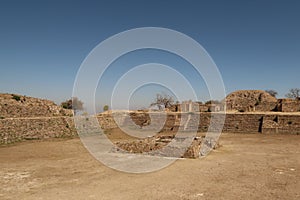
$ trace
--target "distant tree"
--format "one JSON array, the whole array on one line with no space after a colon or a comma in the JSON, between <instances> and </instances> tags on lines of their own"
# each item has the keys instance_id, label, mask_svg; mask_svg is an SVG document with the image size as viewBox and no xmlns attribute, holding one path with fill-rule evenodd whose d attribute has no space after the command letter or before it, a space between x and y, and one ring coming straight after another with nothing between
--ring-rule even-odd
<instances>
[{"instance_id":1,"label":"distant tree","mask_svg":"<svg viewBox=\"0 0 300 200\"><path fill-rule=\"evenodd\" d=\"M173 97L164 93L159 93L155 95L157 96L156 97L153 103L150 104L150 106L156 106L160 109L158 110L162 110L163 106L165 108L169 108L173 105L174 101Z\"/></svg>"},{"instance_id":2,"label":"distant tree","mask_svg":"<svg viewBox=\"0 0 300 200\"><path fill-rule=\"evenodd\" d=\"M293 88L288 91L290 92L285 95L287 98L291 98L298 99L300 98L300 88Z\"/></svg>"},{"instance_id":3,"label":"distant tree","mask_svg":"<svg viewBox=\"0 0 300 200\"><path fill-rule=\"evenodd\" d=\"M272 90L265 90L265 92L269 93L271 96L276 97L278 95L277 91L270 89Z\"/></svg>"},{"instance_id":4,"label":"distant tree","mask_svg":"<svg viewBox=\"0 0 300 200\"><path fill-rule=\"evenodd\" d=\"M83 102L78 99L77 97L72 97L74 98L65 101L61 103L61 106L66 109L73 109L75 113L80 110L83 110Z\"/></svg>"},{"instance_id":5,"label":"distant tree","mask_svg":"<svg viewBox=\"0 0 300 200\"><path fill-rule=\"evenodd\" d=\"M66 109L72 109L72 100L70 99L71 100L67 100L61 103L61 107L65 108Z\"/></svg>"},{"instance_id":6,"label":"distant tree","mask_svg":"<svg viewBox=\"0 0 300 200\"><path fill-rule=\"evenodd\" d=\"M210 100L205 102L206 105L211 104L220 104L220 101L216 100Z\"/></svg>"},{"instance_id":7,"label":"distant tree","mask_svg":"<svg viewBox=\"0 0 300 200\"><path fill-rule=\"evenodd\" d=\"M109 110L109 106L108 105L104 105L103 110L104 112Z\"/></svg>"}]
</instances>

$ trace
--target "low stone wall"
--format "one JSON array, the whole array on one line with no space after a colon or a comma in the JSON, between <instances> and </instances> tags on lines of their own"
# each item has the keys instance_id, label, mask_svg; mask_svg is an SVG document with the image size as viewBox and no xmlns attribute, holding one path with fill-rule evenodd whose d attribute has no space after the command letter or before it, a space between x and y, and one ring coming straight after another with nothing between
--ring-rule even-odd
<instances>
[{"instance_id":1,"label":"low stone wall","mask_svg":"<svg viewBox=\"0 0 300 200\"><path fill-rule=\"evenodd\" d=\"M117 128L118 124L124 126L132 126L129 128L138 129L150 129L151 127L156 127L161 125L162 121L165 121L160 132L167 131L172 131L176 132L177 130L207 132L211 123L211 127L210 131L217 131L218 127L217 126L224 114L220 113L213 114L208 112L199 114L195 113L169 113L166 115L151 113L151 115L154 115L150 120L149 113L127 114L123 113L117 114L115 118L110 114L101 114L96 117L101 127L106 130L109 129ZM77 135L77 134L72 117L62 116L58 117L43 117L21 118L8 118L0 119L0 144L5 144L12 143L24 140L49 138L72 137ZM227 113L222 131L224 132L237 133L241 133L290 134L300 134L300 115L293 114L280 114L276 113L272 114L256 113ZM212 117L215 119L211 121Z\"/></svg>"},{"instance_id":2,"label":"low stone wall","mask_svg":"<svg viewBox=\"0 0 300 200\"><path fill-rule=\"evenodd\" d=\"M268 134L272 133L293 134L300 134L300 115L276 113L272 114L256 113L227 113L225 117L225 122L221 132L238 133L264 133ZM170 113L166 116L166 120L161 131L176 131L179 129L188 131L197 130L200 132L207 132L210 126L210 131L214 131L218 130L218 126L225 114L219 113L214 113L214 114L206 112L199 115L199 113ZM102 128L107 129L117 128L118 127L114 120L119 120L119 125L125 126L134 123L139 127L145 129L150 124L155 125L156 122L158 127L164 120L163 115L152 113L153 116L151 120L145 114L141 115L123 115L122 117L118 116L114 118L110 115L99 115L98 118ZM197 115L200 117L192 117L188 120L188 115Z\"/></svg>"},{"instance_id":3,"label":"low stone wall","mask_svg":"<svg viewBox=\"0 0 300 200\"><path fill-rule=\"evenodd\" d=\"M284 134L300 134L300 116L294 115L268 115L264 117L264 119L262 129L262 133L271 134L277 133Z\"/></svg>"}]
</instances>

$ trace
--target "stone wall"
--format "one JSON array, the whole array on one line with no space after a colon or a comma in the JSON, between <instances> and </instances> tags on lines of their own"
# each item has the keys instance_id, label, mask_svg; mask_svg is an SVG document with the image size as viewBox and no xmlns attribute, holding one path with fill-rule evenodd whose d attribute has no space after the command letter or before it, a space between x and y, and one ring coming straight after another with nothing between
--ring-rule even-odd
<instances>
[{"instance_id":1,"label":"stone wall","mask_svg":"<svg viewBox=\"0 0 300 200\"><path fill-rule=\"evenodd\" d=\"M300 134L300 116L298 115L266 115L264 118L262 129L262 133L271 134L277 133L284 134Z\"/></svg>"},{"instance_id":2,"label":"stone wall","mask_svg":"<svg viewBox=\"0 0 300 200\"><path fill-rule=\"evenodd\" d=\"M282 112L300 112L300 100L298 99L278 99L277 110L277 111Z\"/></svg>"},{"instance_id":3,"label":"stone wall","mask_svg":"<svg viewBox=\"0 0 300 200\"><path fill-rule=\"evenodd\" d=\"M300 115L295 114L273 113L275 114L253 113L226 113L225 122L222 131L232 133L264 133L268 134L272 133L293 134L300 134ZM211 131L219 130L217 126L224 115L221 113L200 113L169 113L161 131L176 131L179 129L187 131L197 130L200 132L207 132L210 125L211 125ZM148 124L143 124L137 122L149 121L149 116L145 117L144 115L124 115L122 120L117 117L114 119L121 121L121 125L125 126L133 122L138 126L131 128L137 128L137 127L145 129ZM117 128L117 125L111 115L104 115L106 116L99 115L98 119L101 125L104 129ZM157 122L157 127L164 120L163 115L152 113L153 118L150 124L155 125ZM189 115L193 116L188 120ZM213 116L214 120L211 120Z\"/></svg>"},{"instance_id":4,"label":"stone wall","mask_svg":"<svg viewBox=\"0 0 300 200\"><path fill-rule=\"evenodd\" d=\"M130 123L136 125L129 128L138 129L146 129L157 124L158 127L165 116L167 121L163 125L161 132L166 131L172 131L176 132L177 130L207 132L211 122L211 119L214 118L211 128L211 132L218 130L217 125L224 114L220 113L200 113L187 113L183 114L177 113L168 113L167 116L157 113L151 113L152 117L151 122L147 113L131 114L126 114L117 114L115 118L113 118L112 114L101 114L96 117L101 127L106 130L119 127L116 122L117 120L120 125L126 126ZM72 137L77 135L77 134L72 117L62 116L56 117L43 117L21 118L14 118L0 119L0 144L12 143L24 140L51 138ZM225 123L222 129L223 132L236 133L241 133L290 134L300 134L300 115L285 114L271 113L273 114L241 113L226 113Z\"/></svg>"},{"instance_id":5,"label":"stone wall","mask_svg":"<svg viewBox=\"0 0 300 200\"><path fill-rule=\"evenodd\" d=\"M74 125L72 117L43 117L39 118L20 118L0 119L0 144L8 144L18 142L24 140L43 139L50 138L54 138L71 137L76 135L76 131Z\"/></svg>"},{"instance_id":6,"label":"stone wall","mask_svg":"<svg viewBox=\"0 0 300 200\"><path fill-rule=\"evenodd\" d=\"M13 94L0 94L0 144L7 144L16 142L24 140L28 140L50 138L70 137L76 135L75 129L72 116L73 114L72 110L67 110L57 105L52 101L36 98Z\"/></svg>"}]
</instances>

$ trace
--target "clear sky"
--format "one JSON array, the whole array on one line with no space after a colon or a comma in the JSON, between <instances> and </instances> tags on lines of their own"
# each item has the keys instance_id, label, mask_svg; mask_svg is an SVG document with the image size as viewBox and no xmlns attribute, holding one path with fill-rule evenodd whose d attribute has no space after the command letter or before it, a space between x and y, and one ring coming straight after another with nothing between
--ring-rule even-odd
<instances>
[{"instance_id":1,"label":"clear sky","mask_svg":"<svg viewBox=\"0 0 300 200\"><path fill-rule=\"evenodd\" d=\"M0 4L0 93L13 93L49 99L59 103L71 96L76 73L84 59L100 42L113 35L129 29L141 27L164 27L179 31L189 36L201 44L210 55L218 67L223 78L227 94L233 91L243 89L273 89L279 92L278 97L283 97L290 88L300 87L300 1L295 0L279 1L275 0L233 1L177 1L173 0L157 1L53 1L9 1L2 0ZM117 80L123 72L136 65L151 62L165 63L180 70L195 86L197 79L192 70L185 70L186 62L168 53L149 50L122 57L113 64L117 66L107 73L106 82L99 86L97 96L100 107L109 103L105 92L113 88L113 80ZM132 101L141 106L148 104L149 98L157 92L165 89L154 85L137 90ZM200 76L199 87L195 89L200 100L204 101L208 99L205 86Z\"/></svg>"}]
</instances>

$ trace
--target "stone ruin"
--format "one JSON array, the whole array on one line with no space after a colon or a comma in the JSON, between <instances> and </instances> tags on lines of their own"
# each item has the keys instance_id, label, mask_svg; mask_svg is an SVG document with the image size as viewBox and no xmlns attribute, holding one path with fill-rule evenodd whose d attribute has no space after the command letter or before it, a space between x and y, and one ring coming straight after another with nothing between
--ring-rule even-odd
<instances>
[{"instance_id":1,"label":"stone ruin","mask_svg":"<svg viewBox=\"0 0 300 200\"><path fill-rule=\"evenodd\" d=\"M73 114L72 110L68 110L56 105L53 101L30 97L13 94L0 94L0 144L8 144L17 142L25 140L33 140L49 138L53 138L72 137L76 135L76 132L72 118Z\"/></svg>"},{"instance_id":2,"label":"stone ruin","mask_svg":"<svg viewBox=\"0 0 300 200\"><path fill-rule=\"evenodd\" d=\"M64 109L61 107L56 105L53 101L36 98L24 96L13 94L0 94L0 117L2 118L33 117L43 117L66 116L72 116L73 114L71 110Z\"/></svg>"},{"instance_id":3,"label":"stone ruin","mask_svg":"<svg viewBox=\"0 0 300 200\"><path fill-rule=\"evenodd\" d=\"M298 98L296 99L278 99L277 108L276 106L276 111L281 112L300 112L300 99Z\"/></svg>"},{"instance_id":4,"label":"stone ruin","mask_svg":"<svg viewBox=\"0 0 300 200\"><path fill-rule=\"evenodd\" d=\"M137 154L151 155L167 157L193 158L198 158L200 155L200 150L202 143L206 143L209 148L216 149L220 146L218 142L214 142L214 146L208 146L213 143L206 142L210 140L205 140L205 136L197 137L193 137L191 144L189 144L187 148L181 148L180 146L181 140L187 139L183 137L182 138L178 138L173 135L161 135L157 136L150 137L143 139L132 141L115 142L115 146L112 150L112 152L133 153ZM177 141L179 145L168 146L173 140Z\"/></svg>"},{"instance_id":5,"label":"stone ruin","mask_svg":"<svg viewBox=\"0 0 300 200\"><path fill-rule=\"evenodd\" d=\"M275 109L277 105L277 99L268 93L264 91L258 90L239 90L241 91L237 91L230 94L226 97L226 107L227 111L251 112L259 111L264 112L271 111L275 111Z\"/></svg>"},{"instance_id":6,"label":"stone ruin","mask_svg":"<svg viewBox=\"0 0 300 200\"><path fill-rule=\"evenodd\" d=\"M235 133L252 133L275 134L300 134L300 113L300 99L276 99L264 91L256 90L235 91L228 95L225 101L220 104L215 103L205 104L198 102L187 101L182 103L183 106L177 105L173 106L166 114L166 119L159 133L169 133L174 134L178 131L190 132L191 130L203 133L208 132L213 117L217 123L219 118L226 113L220 111L224 111L225 106L221 105L226 103L227 109L226 117L222 132ZM77 136L76 130L73 119L72 111L61 108L51 101L35 98L11 94L0 94L0 144L7 144L25 140L51 138L72 137ZM153 126L159 125L163 119L160 112L155 112L151 113L152 118L149 117L150 112L130 111L128 115L121 112L115 113L121 117L115 118L112 116L112 112L102 113L93 117L96 117L101 127L106 130L118 128L118 124L123 124L127 126L129 121L133 121L133 126L128 128L144 129L147 130ZM146 152L168 144L171 137L158 134L157 136L134 141L120 142L116 143L119 149L129 152ZM195 138L190 148L183 157L194 157L199 154L200 145L203 141L203 138ZM194 118L189 118L189 116L199 116L199 121ZM178 150L174 149L172 151L176 152Z\"/></svg>"},{"instance_id":7,"label":"stone ruin","mask_svg":"<svg viewBox=\"0 0 300 200\"><path fill-rule=\"evenodd\" d=\"M224 111L226 106L226 111L247 112L300 112L300 98L294 99L277 99L266 92L261 90L240 90L232 93L228 95L225 99L220 102L212 103L207 103L203 104L202 102L184 101L180 104L173 105L168 111L175 112L217 112Z\"/></svg>"},{"instance_id":8,"label":"stone ruin","mask_svg":"<svg viewBox=\"0 0 300 200\"><path fill-rule=\"evenodd\" d=\"M277 99L266 92L261 90L239 90L241 91L237 91L230 94L226 97L226 107L227 111L252 112L300 112L300 100L299 98L293 99Z\"/></svg>"}]
</instances>

